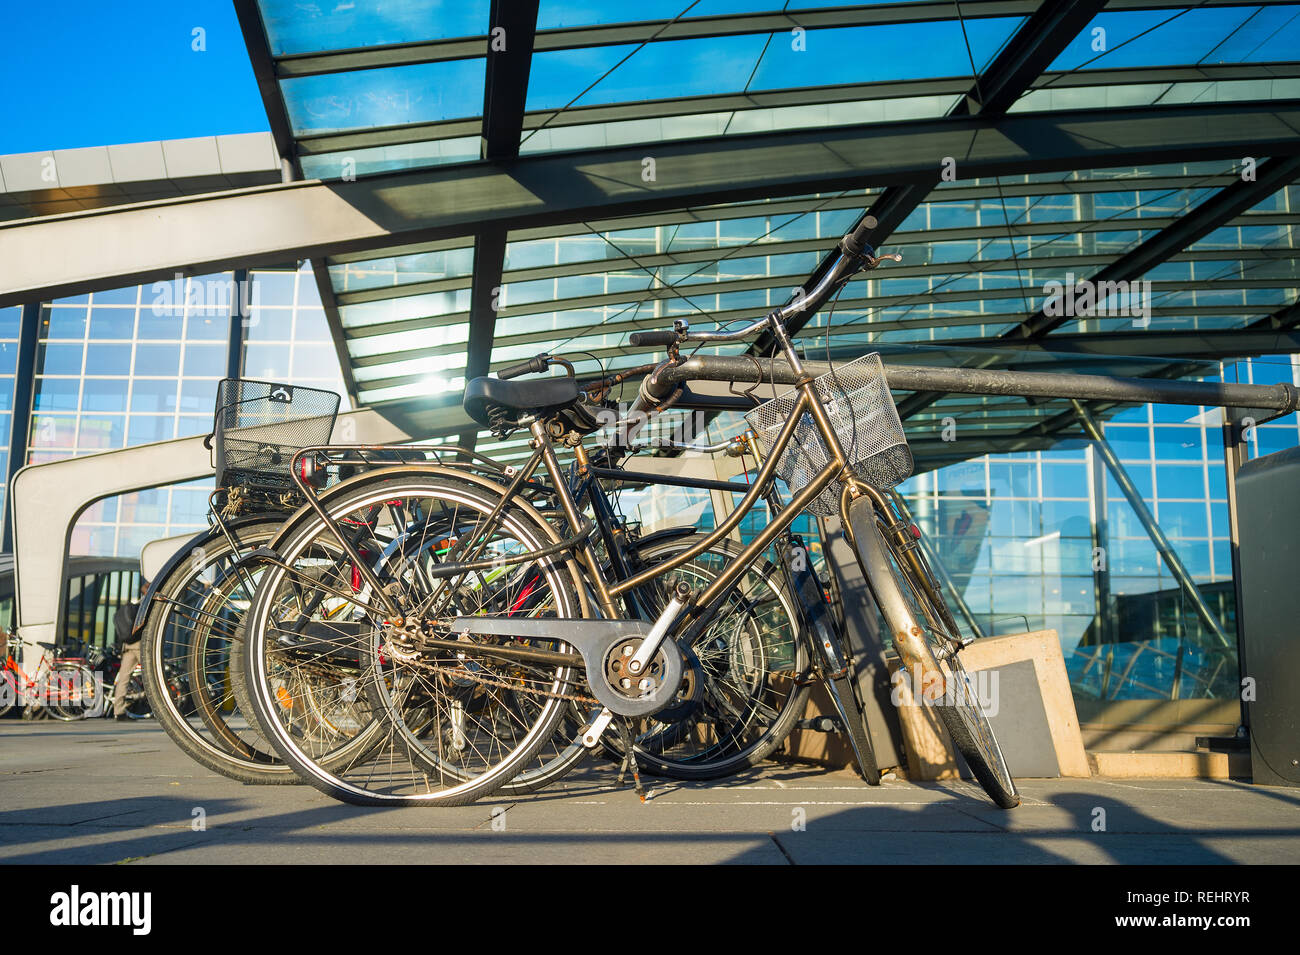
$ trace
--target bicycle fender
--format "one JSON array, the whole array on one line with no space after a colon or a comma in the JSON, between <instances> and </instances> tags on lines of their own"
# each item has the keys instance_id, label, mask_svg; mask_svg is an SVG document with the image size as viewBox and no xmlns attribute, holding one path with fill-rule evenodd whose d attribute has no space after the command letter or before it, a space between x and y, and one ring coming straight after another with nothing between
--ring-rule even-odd
<instances>
[{"instance_id":1,"label":"bicycle fender","mask_svg":"<svg viewBox=\"0 0 1300 955\"><path fill-rule=\"evenodd\" d=\"M869 590L889 626L896 650L909 672L919 668L921 673L921 688L923 692L937 681L940 688L944 686L944 677L931 652L924 633L904 595L897 586L887 553L886 545L877 526L875 508L869 497L857 498L850 506L849 513L855 549Z\"/></svg>"}]
</instances>

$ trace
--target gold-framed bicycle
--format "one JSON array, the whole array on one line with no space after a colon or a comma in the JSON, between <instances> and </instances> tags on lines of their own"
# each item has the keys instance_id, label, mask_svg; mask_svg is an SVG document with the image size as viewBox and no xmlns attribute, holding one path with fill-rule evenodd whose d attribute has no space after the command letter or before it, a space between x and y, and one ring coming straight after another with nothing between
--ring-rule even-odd
<instances>
[{"instance_id":1,"label":"gold-framed bicycle","mask_svg":"<svg viewBox=\"0 0 1300 955\"><path fill-rule=\"evenodd\" d=\"M633 346L664 346L667 357L642 381L637 400L613 428L618 439L628 439L648 417L672 402L661 372L681 361L680 346L742 341L767 331L797 378L793 388L746 415L764 456L749 490L715 529L665 560L622 579L606 577L591 522L574 500L556 448L571 450L578 472L594 467L588 440L612 422L572 374L528 379L476 378L467 387L463 404L469 416L501 437L526 428L531 454L524 463L486 475L472 465L398 464L342 481L320 494L300 480L307 501L262 553L263 576L249 612L245 677L255 716L268 740L303 779L335 798L358 804L462 804L480 798L537 769L557 734L594 748L606 732L618 732L626 745L631 721L670 711L698 691L683 652L722 608L732 587L805 509L840 518L920 704L934 707L977 780L998 806L1018 806L1017 789L961 660L962 637L893 488L912 472L912 458L877 355L866 355L817 377L806 374L785 325L820 309L853 275L880 264L861 227L843 238L833 263L809 293L737 330L695 331L679 320L672 330L633 333ZM286 716L293 670L332 662L349 675L346 693L364 694L385 741L353 763L296 736ZM718 575L697 590L680 581L656 616L635 618L627 602L643 587L728 537L780 478L792 498ZM308 447L298 457L308 463L329 449ZM574 713L592 713L574 728ZM310 469L294 463L295 480Z\"/></svg>"}]
</instances>

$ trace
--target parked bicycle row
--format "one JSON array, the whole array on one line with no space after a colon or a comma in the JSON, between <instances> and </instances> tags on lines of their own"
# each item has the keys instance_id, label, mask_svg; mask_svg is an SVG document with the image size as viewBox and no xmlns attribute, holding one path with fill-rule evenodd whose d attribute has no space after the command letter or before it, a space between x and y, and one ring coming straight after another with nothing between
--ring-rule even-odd
<instances>
[{"instance_id":1,"label":"parked bicycle row","mask_svg":"<svg viewBox=\"0 0 1300 955\"><path fill-rule=\"evenodd\" d=\"M841 518L903 664L917 674L970 768L998 805L1017 805L1015 786L974 694L963 691L962 639L893 487L911 474L911 456L877 356L867 355L817 379L805 375L784 323L815 312L857 272L881 262L857 232L844 237L833 265L809 294L738 330L698 332L679 321L672 330L634 334L633 344L663 346L664 362L644 369L637 399L606 441L613 389L632 373L580 383L568 361L544 355L468 384L463 404L470 417L499 438L526 433L528 460L508 465L458 448L366 448L328 445L339 399L325 392L239 379L221 383L212 443L218 474L209 530L178 552L156 577L137 621L147 702L180 747L202 765L244 782L306 782L336 798L359 804L461 804L497 792L520 793L544 788L596 751L615 756L641 792L640 772L708 780L750 767L778 748L803 714L812 684L824 682L865 783L880 781L847 644L791 523L803 511ZM753 456L751 481L701 483L740 496L735 508L708 530L688 525L645 533L617 510L615 488L651 479L630 466L638 425L680 397L661 375L689 345L739 341L768 333L800 380L793 390L748 411L744 432L706 451ZM758 508L766 514L760 531L743 547L734 538L743 518ZM188 692L171 691L178 672Z\"/></svg>"}]
</instances>

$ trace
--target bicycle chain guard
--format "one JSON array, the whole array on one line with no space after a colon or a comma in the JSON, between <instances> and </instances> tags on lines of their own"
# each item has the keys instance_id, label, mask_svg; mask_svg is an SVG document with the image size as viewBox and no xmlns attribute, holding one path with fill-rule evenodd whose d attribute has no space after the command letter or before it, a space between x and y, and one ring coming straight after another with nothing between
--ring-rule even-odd
<instances>
[{"instance_id":1,"label":"bicycle chain guard","mask_svg":"<svg viewBox=\"0 0 1300 955\"><path fill-rule=\"evenodd\" d=\"M630 658L651 630L651 622L562 618L520 618L456 617L451 626L452 633L458 635L505 636L539 640L559 640L576 648L584 659L588 684L594 696L615 715L627 717L650 716L672 703L681 685L683 674L681 654L671 638L666 640L639 679L623 674L621 660ZM626 687L617 684L628 682Z\"/></svg>"}]
</instances>

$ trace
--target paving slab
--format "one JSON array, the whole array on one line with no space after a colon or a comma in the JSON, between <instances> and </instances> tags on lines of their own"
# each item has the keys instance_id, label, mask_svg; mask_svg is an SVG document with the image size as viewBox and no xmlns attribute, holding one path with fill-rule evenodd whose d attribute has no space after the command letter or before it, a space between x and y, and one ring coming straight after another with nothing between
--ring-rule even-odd
<instances>
[{"instance_id":1,"label":"paving slab","mask_svg":"<svg viewBox=\"0 0 1300 955\"><path fill-rule=\"evenodd\" d=\"M125 725L102 719L69 724L0 722L0 863L255 864L310 863L684 863L705 864L1110 863L1165 865L1300 862L1300 792L1225 780L1044 779L1022 781L1023 805L1010 813L998 809L970 782L862 784L852 773L773 763L729 779L701 783L651 779L645 804L627 787L618 787L613 765L592 760L554 788L521 797L502 795L462 808L365 809L339 804L307 786L245 786L190 762L152 721Z\"/></svg>"}]
</instances>

